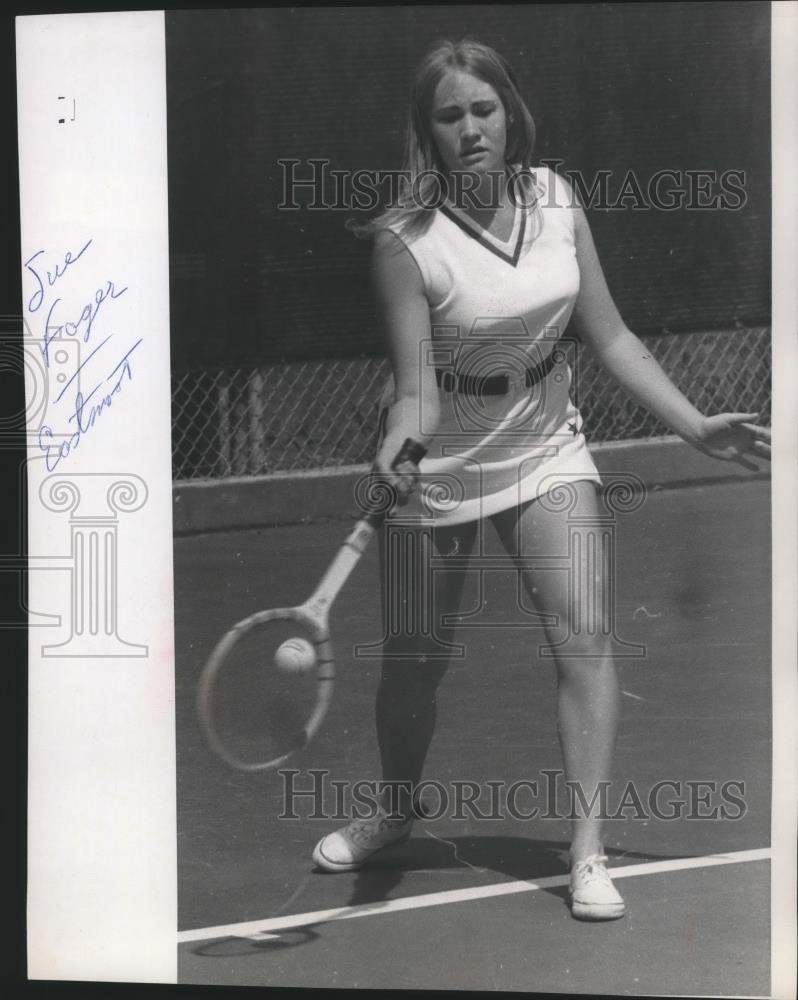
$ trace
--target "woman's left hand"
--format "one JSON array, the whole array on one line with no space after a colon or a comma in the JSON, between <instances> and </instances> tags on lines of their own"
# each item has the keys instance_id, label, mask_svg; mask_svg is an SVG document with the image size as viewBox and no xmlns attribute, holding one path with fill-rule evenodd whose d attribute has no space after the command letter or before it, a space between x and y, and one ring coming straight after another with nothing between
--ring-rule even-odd
<instances>
[{"instance_id":1,"label":"woman's left hand","mask_svg":"<svg viewBox=\"0 0 798 1000\"><path fill-rule=\"evenodd\" d=\"M693 442L700 451L714 458L729 461L735 461L751 471L758 471L759 466L752 461L752 457L770 460L771 454L771 433L770 428L753 423L760 415L755 413L727 413L704 418L697 437Z\"/></svg>"}]
</instances>

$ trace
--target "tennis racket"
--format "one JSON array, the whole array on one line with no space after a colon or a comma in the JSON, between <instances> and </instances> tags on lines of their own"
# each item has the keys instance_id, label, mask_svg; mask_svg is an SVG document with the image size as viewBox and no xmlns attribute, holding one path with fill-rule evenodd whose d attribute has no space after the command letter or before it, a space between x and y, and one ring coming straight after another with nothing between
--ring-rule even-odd
<instances>
[{"instance_id":1,"label":"tennis racket","mask_svg":"<svg viewBox=\"0 0 798 1000\"><path fill-rule=\"evenodd\" d=\"M203 733L212 750L232 767L243 772L267 771L278 767L297 751L308 745L319 730L331 702L335 676L334 658L329 629L331 607L379 527L396 502L396 492L387 482L371 479L362 481L367 491L361 508L367 511L344 541L313 593L299 606L260 611L240 621L222 636L203 667L197 690L197 715ZM280 670L274 656L284 639L302 638L312 643L316 661L310 669ZM408 438L392 463L394 470L407 460L417 465L426 452L424 446ZM251 719L249 736L242 740L238 723L244 708Z\"/></svg>"}]
</instances>

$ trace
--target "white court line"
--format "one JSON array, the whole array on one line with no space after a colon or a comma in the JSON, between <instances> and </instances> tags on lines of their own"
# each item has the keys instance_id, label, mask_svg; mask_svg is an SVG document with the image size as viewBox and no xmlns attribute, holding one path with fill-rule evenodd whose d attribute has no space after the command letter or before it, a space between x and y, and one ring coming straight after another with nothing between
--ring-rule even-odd
<instances>
[{"instance_id":1,"label":"white court line","mask_svg":"<svg viewBox=\"0 0 798 1000\"><path fill-rule=\"evenodd\" d=\"M227 937L246 937L258 933L284 930L340 920L370 916L486 898L536 891L548 888L569 885L569 875L555 875L532 881L515 881L465 889L440 892L273 918L184 931L177 934L178 944ZM624 866L610 869L613 879L771 859L771 848L763 848L699 857L668 860Z\"/></svg>"}]
</instances>

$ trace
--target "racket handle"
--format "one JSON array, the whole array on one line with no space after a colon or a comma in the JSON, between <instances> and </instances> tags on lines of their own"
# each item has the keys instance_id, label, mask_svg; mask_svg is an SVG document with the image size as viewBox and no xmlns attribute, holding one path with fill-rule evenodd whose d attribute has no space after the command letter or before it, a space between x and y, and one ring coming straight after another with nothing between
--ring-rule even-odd
<instances>
[{"instance_id":1,"label":"racket handle","mask_svg":"<svg viewBox=\"0 0 798 1000\"><path fill-rule=\"evenodd\" d=\"M409 461L415 465L419 464L428 451L420 442L408 437L404 442L391 464L391 468L395 469L404 462ZM374 511L366 514L365 519L375 528L379 527L389 511Z\"/></svg>"},{"instance_id":2,"label":"racket handle","mask_svg":"<svg viewBox=\"0 0 798 1000\"><path fill-rule=\"evenodd\" d=\"M394 459L391 466L394 470L405 461L409 461L416 465L423 459L427 452L426 447L408 436L405 440L400 450Z\"/></svg>"}]
</instances>

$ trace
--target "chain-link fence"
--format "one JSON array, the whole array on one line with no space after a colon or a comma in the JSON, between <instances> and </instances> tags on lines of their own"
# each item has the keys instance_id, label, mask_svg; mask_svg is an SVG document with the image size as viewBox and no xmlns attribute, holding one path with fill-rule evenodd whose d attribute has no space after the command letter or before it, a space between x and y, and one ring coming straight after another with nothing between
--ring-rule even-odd
<instances>
[{"instance_id":1,"label":"chain-link fence","mask_svg":"<svg viewBox=\"0 0 798 1000\"><path fill-rule=\"evenodd\" d=\"M219 479L346 466L371 461L376 439L377 403L390 369L385 359L361 358L275 364L258 368L174 373L172 387L174 480ZM702 412L741 411L766 413L770 406L770 329L766 327L642 338L673 380ZM669 430L635 402L602 370L589 352L580 350L575 372L574 397L583 414L588 442L654 437Z\"/></svg>"}]
</instances>

